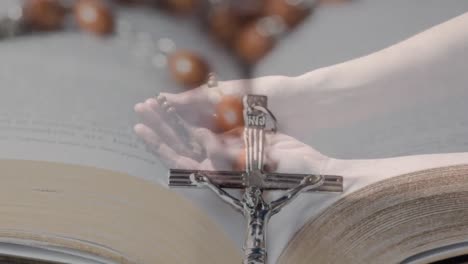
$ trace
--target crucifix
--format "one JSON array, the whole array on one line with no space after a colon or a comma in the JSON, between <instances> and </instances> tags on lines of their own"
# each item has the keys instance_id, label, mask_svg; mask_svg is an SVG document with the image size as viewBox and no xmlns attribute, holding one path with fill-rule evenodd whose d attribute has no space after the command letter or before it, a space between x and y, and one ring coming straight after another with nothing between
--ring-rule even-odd
<instances>
[{"instance_id":1,"label":"crucifix","mask_svg":"<svg viewBox=\"0 0 468 264\"><path fill-rule=\"evenodd\" d=\"M305 174L268 173L263 170L265 133L276 133L276 119L267 107L267 97L260 95L246 95L243 99L244 108L243 112L245 125L243 138L246 148L246 171L212 171L190 170L170 169L169 176L169 187L206 187L210 189L225 202L244 215L247 223L245 241L243 246L244 254L243 264L263 264L267 262L266 234L268 220L302 192L309 191L343 192L343 181L342 176ZM263 196L264 190L284 190L284 194L278 199L271 201L266 201ZM227 192L224 188L244 189L242 197L238 198ZM268 116L272 119L274 125L272 129L266 130Z\"/></svg>"}]
</instances>

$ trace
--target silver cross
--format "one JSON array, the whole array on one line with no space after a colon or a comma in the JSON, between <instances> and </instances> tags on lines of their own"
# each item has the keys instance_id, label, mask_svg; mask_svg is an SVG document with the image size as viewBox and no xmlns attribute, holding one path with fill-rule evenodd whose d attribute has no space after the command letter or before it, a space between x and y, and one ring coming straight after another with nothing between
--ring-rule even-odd
<instances>
[{"instance_id":1,"label":"silver cross","mask_svg":"<svg viewBox=\"0 0 468 264\"><path fill-rule=\"evenodd\" d=\"M247 95L243 97L245 129L244 127L244 140L246 148L246 171L211 171L191 170L169 169L169 187L207 187L213 191L224 201L243 214L248 224L245 242L243 247L244 253L243 264L262 264L267 262L266 237L266 225L270 217L277 213L303 191L343 192L343 180L342 176L322 175L278 173L263 172L265 133L276 133L276 120L267 107L267 97L259 95ZM284 194L278 199L266 202L263 198L263 190L285 190ZM223 188L243 189L244 193L240 199L226 192ZM267 131L266 126L269 117L274 121L273 129Z\"/></svg>"}]
</instances>

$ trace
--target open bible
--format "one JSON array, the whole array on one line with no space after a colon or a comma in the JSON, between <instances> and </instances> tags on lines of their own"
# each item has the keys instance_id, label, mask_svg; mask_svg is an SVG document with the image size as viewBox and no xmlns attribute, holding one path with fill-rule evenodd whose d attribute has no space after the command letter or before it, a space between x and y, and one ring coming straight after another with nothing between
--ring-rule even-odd
<instances>
[{"instance_id":1,"label":"open bible","mask_svg":"<svg viewBox=\"0 0 468 264\"><path fill-rule=\"evenodd\" d=\"M243 218L208 191L166 188L168 171L145 147L137 138L132 129L137 120L133 108L135 103L164 91L182 91L171 82L163 71L157 71L135 60L124 44L112 39L101 40L73 33L58 33L45 36L24 37L0 43L0 181L0 261L11 256L35 263L197 263L240 263L244 226ZM269 263L429 263L467 253L468 221L468 169L463 154L448 158L436 154L430 167L391 168L385 175L358 174L344 179L344 193L310 193L302 195L271 221L268 243ZM327 154L344 158L379 158L406 155L468 151L467 89L446 94L431 104L421 103L408 108L394 109L352 122L315 130L302 140ZM184 28L165 18L139 12L123 11L122 15L147 31L154 31L153 24L160 23L171 30L155 32L159 37L173 37L178 45L191 45L205 54L223 79L241 78L241 72L228 56L191 30L189 21ZM255 71L260 75L278 70L274 52ZM358 95L364 100L372 100L376 94L362 92ZM448 17L459 14L455 7Z\"/></svg>"}]
</instances>

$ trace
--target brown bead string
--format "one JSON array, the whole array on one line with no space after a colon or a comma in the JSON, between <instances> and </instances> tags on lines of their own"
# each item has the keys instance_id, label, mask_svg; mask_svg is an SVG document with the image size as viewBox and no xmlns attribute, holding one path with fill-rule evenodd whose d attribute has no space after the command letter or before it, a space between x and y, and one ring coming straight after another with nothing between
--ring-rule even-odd
<instances>
[{"instance_id":1,"label":"brown bead string","mask_svg":"<svg viewBox=\"0 0 468 264\"><path fill-rule=\"evenodd\" d=\"M114 3L134 5L143 5L161 8L175 14L193 14L198 10L206 6L209 10L205 15L208 32L213 36L215 40L227 47L246 65L253 65L267 55L274 47L280 36L296 27L310 12L313 7L307 0L113 0ZM23 22L29 30L38 31L45 31L58 30L62 28L67 15L71 14L81 30L101 36L107 36L115 31L115 19L112 10L111 1L99 0L75 0L70 8L65 6L61 0L25 0L23 7ZM195 53L187 51L176 51L168 57L169 70L176 82L189 88L199 86L207 80L210 67L205 60ZM316 0L317 4L340 3L351 0ZM269 18L280 22L267 25L263 24Z\"/></svg>"},{"instance_id":2,"label":"brown bead string","mask_svg":"<svg viewBox=\"0 0 468 264\"><path fill-rule=\"evenodd\" d=\"M7 18L0 26L0 38L17 35L24 27L29 31L49 31L62 29L66 18L71 15L79 29L102 37L111 35L117 30L115 17L111 7L113 3L132 5L144 5L163 9L173 14L180 15L196 15L198 10L207 7L208 12L203 13L202 19L205 23L208 32L214 39L236 55L244 65L251 66L258 62L270 52L281 37L299 25L315 6L320 4L341 3L351 0L317 0L313 6L306 0L113 0L75 0L68 7L61 0L25 0L23 5L21 18L15 16ZM153 64L159 67L165 66L172 77L177 83L188 88L197 87L206 83L209 79L210 67L206 61L195 52L186 50L171 50L160 45L158 54L153 57ZM243 126L242 103L240 98L220 94L220 101L216 107L215 120L219 132L224 132L236 130ZM137 35L136 41L146 41L145 38L150 38L149 42L153 44L150 34ZM171 40L160 39L160 44Z\"/></svg>"}]
</instances>

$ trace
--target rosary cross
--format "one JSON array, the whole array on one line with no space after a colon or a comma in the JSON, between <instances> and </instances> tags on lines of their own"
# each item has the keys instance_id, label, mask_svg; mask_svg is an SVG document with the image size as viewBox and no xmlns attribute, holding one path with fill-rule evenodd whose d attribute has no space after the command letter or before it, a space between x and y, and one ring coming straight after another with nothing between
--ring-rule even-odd
<instances>
[{"instance_id":1,"label":"rosary cross","mask_svg":"<svg viewBox=\"0 0 468 264\"><path fill-rule=\"evenodd\" d=\"M244 254L243 264L263 264L267 262L266 233L268 220L302 192L307 191L318 191L343 192L343 181L342 176L278 173L267 173L263 171L264 147L265 133L276 133L276 119L267 107L267 97L259 95L247 95L243 97L245 129L244 127L244 139L246 155L246 171L208 171L171 169L169 173L169 186L174 187L207 187L213 191L225 202L244 215L247 222L246 238L243 246ZM263 190L286 190L280 198L269 202L263 199ZM235 197L224 190L224 188L244 189L244 193L241 199ZM267 117L273 118L274 124L274 129L266 130Z\"/></svg>"}]
</instances>

